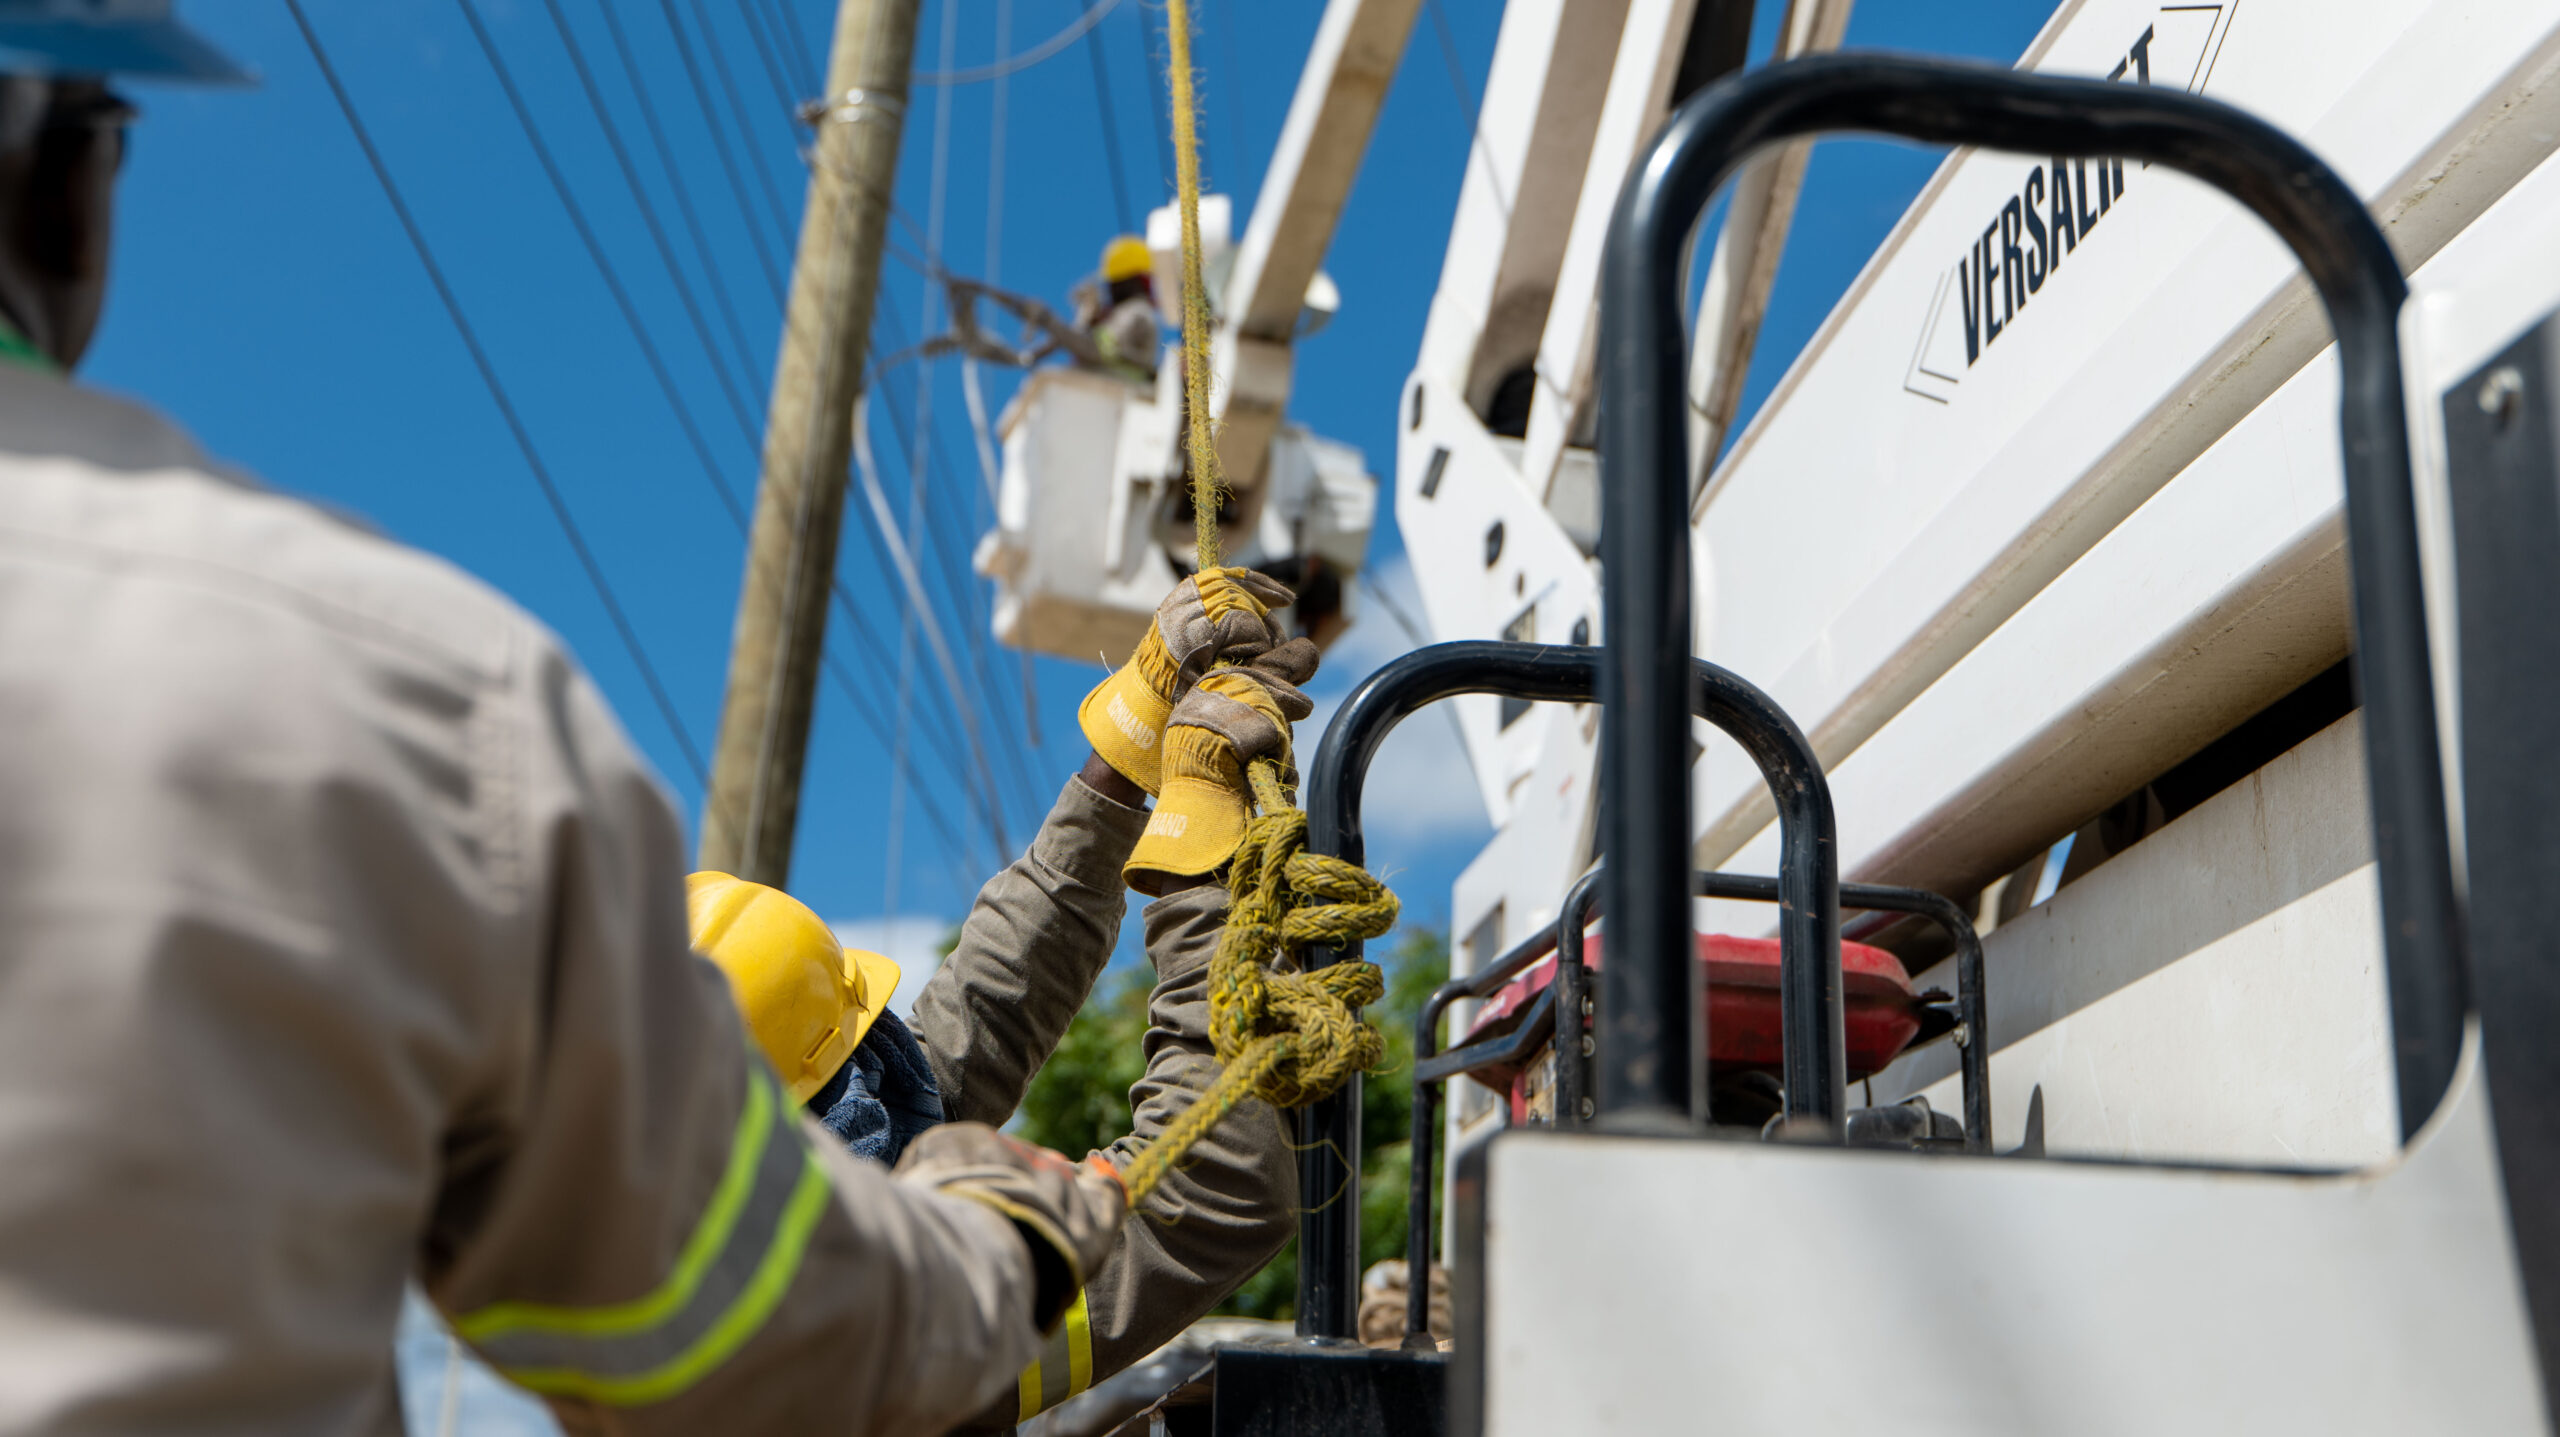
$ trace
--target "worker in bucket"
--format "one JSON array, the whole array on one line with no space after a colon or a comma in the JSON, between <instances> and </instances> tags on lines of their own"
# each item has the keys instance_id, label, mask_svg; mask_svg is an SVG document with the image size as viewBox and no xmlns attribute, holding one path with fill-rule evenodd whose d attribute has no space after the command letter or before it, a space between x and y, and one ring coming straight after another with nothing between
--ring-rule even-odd
<instances>
[{"instance_id":1,"label":"worker in bucket","mask_svg":"<svg viewBox=\"0 0 2560 1437\"><path fill-rule=\"evenodd\" d=\"M1065 787L1026 853L983 887L953 949L915 1000L912 1029L885 1005L900 976L891 959L845 948L813 912L781 891L711 872L689 880L695 942L729 976L744 1019L790 1091L853 1151L891 1165L915 1137L945 1120L1007 1122L1109 961L1124 908L1123 880L1157 896L1142 915L1154 975L1145 1073L1130 1093L1134 1129L1105 1155L1123 1169L1218 1076L1209 1033L1208 970L1230 903L1218 875L1239 845L1252 804L1243 775L1253 758L1285 754L1290 724L1309 709L1298 688L1315 670L1315 646L1287 635L1272 613L1292 601L1288 589L1252 571L1214 568L1177 586L1130 660L1094 690L1079 711L1094 753ZM1044 1349L1009 1393L962 1430L1001 1431L1133 1364L1210 1311L1275 1255L1295 1229L1295 1160L1280 1113L1251 1100L1224 1119L1140 1207Z\"/></svg>"},{"instance_id":2,"label":"worker in bucket","mask_svg":"<svg viewBox=\"0 0 2560 1437\"><path fill-rule=\"evenodd\" d=\"M113 185L132 111L104 82L111 75L238 83L243 73L175 21L166 0L0 0L0 852L0 1400L0 1432L322 1434L397 1430L392 1332L413 1277L474 1349L580 1432L884 1434L942 1430L1007 1394L1115 1244L1127 1203L1108 1159L1073 1163L964 1120L919 1135L894 1173L858 1159L800 1113L750 1046L720 973L689 950L679 818L589 681L539 624L459 571L225 470L161 417L69 381L101 313ZM988 1111L964 1085L957 1117Z\"/></svg>"},{"instance_id":3,"label":"worker in bucket","mask_svg":"<svg viewBox=\"0 0 2560 1437\"><path fill-rule=\"evenodd\" d=\"M1073 293L1076 327L1085 333L1109 369L1133 380L1152 382L1157 368L1160 345L1160 313L1154 297L1153 256L1144 238L1124 233L1110 241L1103 252L1099 275L1080 283Z\"/></svg>"}]
</instances>

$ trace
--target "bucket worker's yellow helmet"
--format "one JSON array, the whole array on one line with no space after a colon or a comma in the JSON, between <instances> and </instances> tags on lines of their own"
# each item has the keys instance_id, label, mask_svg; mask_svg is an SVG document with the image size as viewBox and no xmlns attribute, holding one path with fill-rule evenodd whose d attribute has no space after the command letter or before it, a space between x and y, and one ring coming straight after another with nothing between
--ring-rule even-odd
<instances>
[{"instance_id":1,"label":"bucket worker's yellow helmet","mask_svg":"<svg viewBox=\"0 0 2560 1437\"><path fill-rule=\"evenodd\" d=\"M1112 283L1149 274L1153 268L1153 255L1145 241L1136 235L1121 235L1110 241L1103 252L1102 271L1105 283Z\"/></svg>"},{"instance_id":2,"label":"bucket worker's yellow helmet","mask_svg":"<svg viewBox=\"0 0 2560 1437\"><path fill-rule=\"evenodd\" d=\"M832 930L812 910L781 890L714 871L692 873L686 883L692 947L724 971L747 1029L797 1104L804 1103L846 1063L899 983L899 965L881 954L844 948Z\"/></svg>"}]
</instances>

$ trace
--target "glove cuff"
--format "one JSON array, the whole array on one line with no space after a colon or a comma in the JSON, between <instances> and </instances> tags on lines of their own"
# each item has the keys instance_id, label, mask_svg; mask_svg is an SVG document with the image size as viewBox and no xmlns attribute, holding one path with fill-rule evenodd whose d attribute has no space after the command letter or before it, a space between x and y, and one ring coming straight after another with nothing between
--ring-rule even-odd
<instances>
[{"instance_id":1,"label":"glove cuff","mask_svg":"<svg viewBox=\"0 0 2560 1437\"><path fill-rule=\"evenodd\" d=\"M1164 877L1201 877L1224 867L1242 844L1252 813L1239 769L1231 751L1212 733L1188 729L1180 731L1186 738L1194 736L1217 748L1214 766L1225 771L1216 778L1182 771L1169 776L1159 801L1123 872L1127 881L1142 892L1157 892Z\"/></svg>"},{"instance_id":2,"label":"glove cuff","mask_svg":"<svg viewBox=\"0 0 2560 1437\"><path fill-rule=\"evenodd\" d=\"M1172 703L1141 671L1141 664L1134 659L1110 675L1088 694L1078 712L1079 726L1096 754L1151 796L1161 791L1162 743ZM1152 631L1140 654L1156 643Z\"/></svg>"}]
</instances>

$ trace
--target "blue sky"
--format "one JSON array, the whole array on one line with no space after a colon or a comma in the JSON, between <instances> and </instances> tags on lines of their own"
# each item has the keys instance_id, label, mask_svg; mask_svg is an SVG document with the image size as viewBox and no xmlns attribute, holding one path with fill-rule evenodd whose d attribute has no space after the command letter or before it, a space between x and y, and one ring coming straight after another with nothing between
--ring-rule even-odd
<instances>
[{"instance_id":1,"label":"blue sky","mask_svg":"<svg viewBox=\"0 0 2560 1437\"><path fill-rule=\"evenodd\" d=\"M634 66L627 71L598 0L475 0L481 17L640 318L713 462L705 468L537 161L457 0L306 0L310 15L699 752L714 739L743 546L715 486L748 496L804 174L786 104L814 93L832 7L821 0L611 0ZM188 17L264 77L254 92L147 89L126 178L111 308L83 377L158 403L225 457L276 484L351 511L503 589L568 638L691 818L701 785L502 424L280 0L191 5ZM1169 194L1171 160L1159 141L1160 8L1124 2L1083 42L1010 79L999 137L992 84L917 89L911 100L878 344L896 350L929 329L925 287L913 264L930 245L947 268L1060 301L1123 220ZM793 887L821 911L904 945L958 917L996 857L954 768L956 713L919 661L909 737L914 784L891 811L900 607L858 503L849 512L841 573L888 663L875 662L836 615L831 644L864 700L829 684L820 696ZM1300 347L1293 416L1392 468L1395 412L1444 252L1471 121L1500 16L1487 0L1434 0L1417 25L1328 263L1345 296L1341 318ZM1745 396L1757 405L1938 162L1936 153L1872 141L1818 147ZM984 592L965 565L987 513L956 373L904 365L880 379L871 425L886 484L903 499L919 445L929 501L930 585L952 634L983 633ZM1314 0L1196 0L1208 181L1248 210L1322 7ZM1098 670L1042 658L1026 705L1014 656L987 643L969 697L991 739L1006 838L1018 847L1082 752L1072 711ZM2051 8L2029 0L1868 0L1851 22L1850 44L2014 60ZM1464 804L1377 805L1405 816L1373 835L1372 862L1394 876L1413 921L1445 924L1449 881L1488 833ZM926 0L919 67L960 66L1023 50L1067 25L1089 0ZM685 278L672 282L554 23L555 5L587 63ZM1332 696L1405 642L1373 609L1369 632L1346 639L1316 691ZM1417 728L1410 771L1451 762L1448 744ZM1384 514L1372 561L1392 574L1403 546ZM1769 3L1757 25L1764 48L1782 7ZM990 404L1001 407L1013 379L991 373ZM1104 115L1119 140L1115 186Z\"/></svg>"}]
</instances>

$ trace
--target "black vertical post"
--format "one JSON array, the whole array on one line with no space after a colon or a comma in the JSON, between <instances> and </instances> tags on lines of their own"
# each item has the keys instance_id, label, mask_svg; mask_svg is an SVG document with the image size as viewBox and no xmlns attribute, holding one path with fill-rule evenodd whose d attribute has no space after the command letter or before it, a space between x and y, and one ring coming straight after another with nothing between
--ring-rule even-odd
<instances>
[{"instance_id":1,"label":"black vertical post","mask_svg":"<svg viewBox=\"0 0 2560 1437\"><path fill-rule=\"evenodd\" d=\"M2560 552L2560 316L2548 318L2442 395L2458 596L2462 739L2472 951L2482 1030L2482 1056L2518 1264L2545 1377L2560 1373L2560 1042L2560 965L2552 962L2550 891L2560 867L2560 767L2553 762L2553 715L2560 712Z\"/></svg>"},{"instance_id":2,"label":"black vertical post","mask_svg":"<svg viewBox=\"0 0 2560 1437\"><path fill-rule=\"evenodd\" d=\"M1657 1127L1686 1125L1692 1118L1697 1003L1690 903L1690 702L1693 632L1686 492L1686 341L1678 279L1694 210L1676 220L1633 179L1617 204L1604 263L1599 430L1605 659L1600 673L1602 832L1601 908L1608 914L1610 961L1602 971L1597 1105L1603 1123Z\"/></svg>"}]
</instances>

